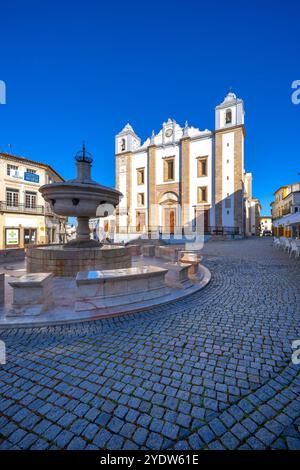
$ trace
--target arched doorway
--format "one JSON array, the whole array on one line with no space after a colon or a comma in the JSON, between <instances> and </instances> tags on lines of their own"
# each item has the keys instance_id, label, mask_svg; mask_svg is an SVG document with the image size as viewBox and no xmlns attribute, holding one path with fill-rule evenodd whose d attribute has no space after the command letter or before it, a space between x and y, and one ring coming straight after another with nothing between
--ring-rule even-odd
<instances>
[{"instance_id":1,"label":"arched doorway","mask_svg":"<svg viewBox=\"0 0 300 470\"><path fill-rule=\"evenodd\" d=\"M173 192L165 192L159 201L161 208L161 215L160 219L161 221L160 225L163 233L168 233L172 235L174 234L178 225L179 213L178 195Z\"/></svg>"}]
</instances>

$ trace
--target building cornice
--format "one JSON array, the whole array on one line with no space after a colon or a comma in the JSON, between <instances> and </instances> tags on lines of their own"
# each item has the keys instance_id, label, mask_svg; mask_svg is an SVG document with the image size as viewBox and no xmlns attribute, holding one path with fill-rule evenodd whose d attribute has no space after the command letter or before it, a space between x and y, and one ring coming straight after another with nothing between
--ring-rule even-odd
<instances>
[{"instance_id":1,"label":"building cornice","mask_svg":"<svg viewBox=\"0 0 300 470\"><path fill-rule=\"evenodd\" d=\"M157 149L170 147L174 147L179 146L182 141L188 140L192 142L204 139L211 139L213 135L213 131L211 131L207 134L202 136L185 136L175 141L169 143L163 144L153 144L153 143L145 147L140 147L130 153L134 154L138 153L145 152L150 148L155 148ZM119 153L115 155L117 156L122 155L126 153L125 151L124 153Z\"/></svg>"},{"instance_id":2,"label":"building cornice","mask_svg":"<svg viewBox=\"0 0 300 470\"><path fill-rule=\"evenodd\" d=\"M294 182L296 183L292 183L287 185L283 185L278 188L273 194L274 195L276 195L280 190L288 188L298 184L300 184L300 182ZM300 192L298 191L291 191L289 194L296 192ZM286 195L285 197L287 197Z\"/></svg>"},{"instance_id":3,"label":"building cornice","mask_svg":"<svg viewBox=\"0 0 300 470\"><path fill-rule=\"evenodd\" d=\"M234 99L236 100L229 101L224 103L224 102L219 105L218 104L215 108L216 110L221 109L230 108L228 107L237 106L239 104L244 104L243 100L241 99Z\"/></svg>"},{"instance_id":4,"label":"building cornice","mask_svg":"<svg viewBox=\"0 0 300 470\"><path fill-rule=\"evenodd\" d=\"M0 152L0 157L1 157L6 160L10 160L22 164L29 164L34 165L40 167L44 169L47 169L51 171L59 177L62 181L62 182L65 181L63 177L55 170L50 166L50 165L39 162L34 161L21 156L14 155L4 152Z\"/></svg>"},{"instance_id":5,"label":"building cornice","mask_svg":"<svg viewBox=\"0 0 300 470\"><path fill-rule=\"evenodd\" d=\"M246 133L245 128L246 127L242 124L238 125L229 127L223 128L213 131L214 134L222 133L231 132L236 129L242 129L244 137L245 137Z\"/></svg>"},{"instance_id":6,"label":"building cornice","mask_svg":"<svg viewBox=\"0 0 300 470\"><path fill-rule=\"evenodd\" d=\"M123 157L129 155L130 155L134 152L132 151L123 151L125 152L120 152L115 154L116 157Z\"/></svg>"}]
</instances>

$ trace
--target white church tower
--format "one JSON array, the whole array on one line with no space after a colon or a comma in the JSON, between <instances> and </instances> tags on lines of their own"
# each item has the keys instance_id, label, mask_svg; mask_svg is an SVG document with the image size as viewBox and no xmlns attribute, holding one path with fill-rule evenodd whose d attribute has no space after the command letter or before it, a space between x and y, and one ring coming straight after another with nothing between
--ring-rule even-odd
<instances>
[{"instance_id":1,"label":"white church tower","mask_svg":"<svg viewBox=\"0 0 300 470\"><path fill-rule=\"evenodd\" d=\"M118 154L124 152L128 152L136 150L140 145L141 143L141 139L137 136L132 127L129 123L127 123L120 133L116 135L115 142L115 153Z\"/></svg>"},{"instance_id":2,"label":"white church tower","mask_svg":"<svg viewBox=\"0 0 300 470\"><path fill-rule=\"evenodd\" d=\"M216 226L231 227L240 227L244 231L244 189L243 184L244 172L244 105L243 100L237 98L234 93L229 92L221 104L215 107L215 214L215 218Z\"/></svg>"},{"instance_id":3,"label":"white church tower","mask_svg":"<svg viewBox=\"0 0 300 470\"><path fill-rule=\"evenodd\" d=\"M235 93L229 92L222 103L216 107L215 116L215 130L218 130L224 128L232 127L240 125L244 125L244 104L242 99L237 99Z\"/></svg>"}]
</instances>

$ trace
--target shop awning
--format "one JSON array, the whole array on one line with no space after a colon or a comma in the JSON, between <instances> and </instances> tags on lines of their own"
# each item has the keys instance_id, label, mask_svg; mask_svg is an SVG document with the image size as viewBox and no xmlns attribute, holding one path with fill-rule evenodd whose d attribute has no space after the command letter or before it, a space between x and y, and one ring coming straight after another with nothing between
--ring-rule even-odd
<instances>
[{"instance_id":1,"label":"shop awning","mask_svg":"<svg viewBox=\"0 0 300 470\"><path fill-rule=\"evenodd\" d=\"M296 225L300 224L300 212L297 212L293 214L289 214L285 216L280 218L273 221L273 225L274 227L285 226L289 226Z\"/></svg>"}]
</instances>

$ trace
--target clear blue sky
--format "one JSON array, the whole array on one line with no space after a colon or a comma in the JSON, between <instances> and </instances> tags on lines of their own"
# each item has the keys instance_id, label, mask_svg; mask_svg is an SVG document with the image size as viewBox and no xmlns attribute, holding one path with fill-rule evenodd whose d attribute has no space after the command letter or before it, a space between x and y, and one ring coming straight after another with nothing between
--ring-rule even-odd
<instances>
[{"instance_id":1,"label":"clear blue sky","mask_svg":"<svg viewBox=\"0 0 300 470\"><path fill-rule=\"evenodd\" d=\"M12 144L12 152L51 164L67 179L74 175L73 156L80 147L84 138L94 157L93 176L106 185L114 185L114 136L129 121L143 141L153 130L159 131L162 122L170 116L182 125L186 119L193 125L201 129L214 127L214 106L221 102L230 86L237 95L245 100L246 118L246 142L245 155L246 169L254 174L254 195L262 201L264 214L269 213L269 206L274 190L281 185L299 180L300 164L300 107L291 103L291 82L300 78L300 49L299 0L204 1L200 0L170 1L102 1L98 0L63 1L10 1L1 3L0 79L7 83L7 104L0 107L0 150L8 151L8 143Z\"/></svg>"}]
</instances>

